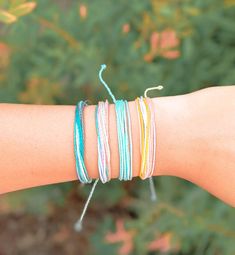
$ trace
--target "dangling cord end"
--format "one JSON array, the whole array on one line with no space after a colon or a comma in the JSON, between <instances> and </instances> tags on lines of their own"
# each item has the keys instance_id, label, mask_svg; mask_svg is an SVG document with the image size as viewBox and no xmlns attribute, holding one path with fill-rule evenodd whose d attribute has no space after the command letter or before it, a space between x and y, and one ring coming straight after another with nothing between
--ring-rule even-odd
<instances>
[{"instance_id":1,"label":"dangling cord end","mask_svg":"<svg viewBox=\"0 0 235 255\"><path fill-rule=\"evenodd\" d=\"M152 176L151 178L150 176L149 181L150 187L149 185L150 189L150 194L151 200L152 202L157 201L157 196L155 186L153 180Z\"/></svg>"},{"instance_id":2,"label":"dangling cord end","mask_svg":"<svg viewBox=\"0 0 235 255\"><path fill-rule=\"evenodd\" d=\"M85 215L90 201L92 197L97 184L99 180L98 178L93 184L92 188L86 202L81 215L80 217L74 225L74 227L75 231L80 232L82 231L83 225L82 227L83 221L83 219Z\"/></svg>"},{"instance_id":3,"label":"dangling cord end","mask_svg":"<svg viewBox=\"0 0 235 255\"><path fill-rule=\"evenodd\" d=\"M116 100L115 96L114 96L106 82L103 80L102 75L103 71L106 69L106 65L104 64L102 64L99 72L99 78L101 82L105 87L112 99L115 104Z\"/></svg>"},{"instance_id":4,"label":"dangling cord end","mask_svg":"<svg viewBox=\"0 0 235 255\"><path fill-rule=\"evenodd\" d=\"M158 89L156 90L162 90L163 88L163 86L162 85L158 85L158 86L147 88L144 93L144 97L148 97L147 96L148 91L154 90Z\"/></svg>"}]
</instances>

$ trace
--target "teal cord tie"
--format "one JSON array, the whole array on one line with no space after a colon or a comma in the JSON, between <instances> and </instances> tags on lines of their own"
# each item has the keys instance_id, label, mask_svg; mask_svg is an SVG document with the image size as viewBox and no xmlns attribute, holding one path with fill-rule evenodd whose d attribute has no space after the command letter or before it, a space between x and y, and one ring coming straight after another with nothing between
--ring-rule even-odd
<instances>
[{"instance_id":1,"label":"teal cord tie","mask_svg":"<svg viewBox=\"0 0 235 255\"><path fill-rule=\"evenodd\" d=\"M99 78L101 82L105 87L112 99L115 104L116 100L115 96L114 96L106 82L103 80L102 75L103 71L106 69L106 65L104 63L103 65L102 63L101 68L99 72Z\"/></svg>"}]
</instances>

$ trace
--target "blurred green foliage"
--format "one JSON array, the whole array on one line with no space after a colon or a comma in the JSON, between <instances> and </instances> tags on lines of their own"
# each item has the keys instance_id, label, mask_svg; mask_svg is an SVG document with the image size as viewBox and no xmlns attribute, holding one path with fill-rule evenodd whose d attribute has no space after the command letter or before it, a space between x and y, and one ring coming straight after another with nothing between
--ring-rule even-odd
<instances>
[{"instance_id":1,"label":"blurred green foliage","mask_svg":"<svg viewBox=\"0 0 235 255\"><path fill-rule=\"evenodd\" d=\"M44 0L32 2L20 1L1 1L0 18L0 101L12 103L59 104L74 104L81 99L88 99L94 103L109 96L98 82L98 71L101 63L106 63L108 67L104 77L117 98L133 99L142 94L147 87L163 83L164 89L158 95L173 95L191 92L207 86L235 84L235 0L185 0L109 1L105 0L93 1L48 1ZM163 254L180 254L235 255L235 231L234 210L188 182L171 177L158 177L156 181L159 198L157 205L150 202L147 183L135 180L131 183L122 183L114 181L106 185L99 185L91 206L97 213L92 220L96 222L95 230L90 241L89 251L93 254L109 253L114 254L124 254L122 248L129 244L128 254ZM56 185L46 191L54 195L47 197L40 187L33 192L25 192L23 201L35 210L50 199L61 204L61 196L74 187L73 185ZM149 247L150 242L164 235L163 248ZM116 224L122 218L127 234L118 234ZM110 240L105 242L107 233L112 232L121 238L114 241ZM83 187L84 198L91 187ZM36 197L39 203L31 203L30 198ZM14 193L15 199L20 199Z\"/></svg>"}]
</instances>

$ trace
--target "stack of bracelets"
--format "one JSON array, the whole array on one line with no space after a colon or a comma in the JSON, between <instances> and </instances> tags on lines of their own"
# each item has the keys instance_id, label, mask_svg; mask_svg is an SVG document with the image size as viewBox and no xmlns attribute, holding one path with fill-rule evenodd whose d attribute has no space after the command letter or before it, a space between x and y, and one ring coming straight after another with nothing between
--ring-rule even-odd
<instances>
[{"instance_id":1,"label":"stack of bracelets","mask_svg":"<svg viewBox=\"0 0 235 255\"><path fill-rule=\"evenodd\" d=\"M154 108L152 100L145 95L145 97L138 97L135 101L139 124L140 136L140 143L141 165L139 175L141 179L151 178L153 174L155 166L156 150L156 126ZM120 164L119 175L119 180L127 181L132 179L132 143L131 120L129 105L126 100L116 100L105 81L103 80L101 75L106 66L102 65L98 76L112 98L115 106L117 128L119 159ZM93 192L98 181L100 179L103 184L111 180L110 156L109 133L109 104L107 100L104 102L99 102L95 110L95 120L98 146L98 165L99 177L94 184L91 193ZM88 174L84 160L84 109L87 104L85 101L80 101L76 106L75 112L74 133L74 151L76 162L76 170L78 178L81 183L91 183L92 181ZM78 230L81 229L82 220L92 194L90 195L88 199L81 217L74 227Z\"/></svg>"}]
</instances>

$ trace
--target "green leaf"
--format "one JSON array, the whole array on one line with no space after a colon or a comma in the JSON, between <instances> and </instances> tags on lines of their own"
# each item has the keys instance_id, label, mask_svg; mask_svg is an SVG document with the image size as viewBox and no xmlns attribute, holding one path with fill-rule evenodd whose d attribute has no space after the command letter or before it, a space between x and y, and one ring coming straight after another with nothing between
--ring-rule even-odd
<instances>
[{"instance_id":1,"label":"green leaf","mask_svg":"<svg viewBox=\"0 0 235 255\"><path fill-rule=\"evenodd\" d=\"M28 2L23 4L22 4L11 10L10 9L10 13L18 17L23 16L27 14L32 12L35 8L37 4L35 3L37 2Z\"/></svg>"},{"instance_id":2,"label":"green leaf","mask_svg":"<svg viewBox=\"0 0 235 255\"><path fill-rule=\"evenodd\" d=\"M9 24L15 22L17 19L17 17L10 13L4 10L0 10L0 21L4 23Z\"/></svg>"}]
</instances>

